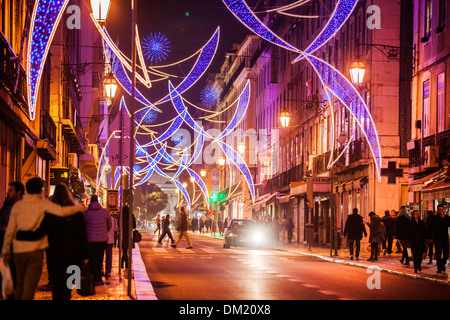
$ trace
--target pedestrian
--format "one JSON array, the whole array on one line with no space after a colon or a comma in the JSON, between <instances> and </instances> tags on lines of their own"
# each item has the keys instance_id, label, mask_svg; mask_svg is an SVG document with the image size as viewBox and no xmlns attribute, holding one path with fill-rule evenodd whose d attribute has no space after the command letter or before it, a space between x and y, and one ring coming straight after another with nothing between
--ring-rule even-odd
<instances>
[{"instance_id":1,"label":"pedestrian","mask_svg":"<svg viewBox=\"0 0 450 320\"><path fill-rule=\"evenodd\" d=\"M435 253L437 264L437 273L445 272L446 268L445 266L447 261L449 257L449 240L448 229L450 226L450 217L444 214L444 207L441 203L437 207L437 212L435 216L433 216L431 223L431 237L433 242L435 246Z\"/></svg>"},{"instance_id":2,"label":"pedestrian","mask_svg":"<svg viewBox=\"0 0 450 320\"><path fill-rule=\"evenodd\" d=\"M205 226L205 222L204 219L201 218L200 221L200 233L203 233L204 230L203 230Z\"/></svg>"},{"instance_id":3,"label":"pedestrian","mask_svg":"<svg viewBox=\"0 0 450 320\"><path fill-rule=\"evenodd\" d=\"M224 220L220 219L219 218L218 223L219 233L221 237L223 234L223 221Z\"/></svg>"},{"instance_id":4,"label":"pedestrian","mask_svg":"<svg viewBox=\"0 0 450 320\"><path fill-rule=\"evenodd\" d=\"M178 225L179 232L178 237L175 243L171 244L171 247L176 248L176 247L183 237L186 239L188 246L186 249L191 249L193 248L192 243L188 234L187 229L188 231L187 220L187 215L184 207L181 207L180 210L179 223L179 227Z\"/></svg>"},{"instance_id":5,"label":"pedestrian","mask_svg":"<svg viewBox=\"0 0 450 320\"><path fill-rule=\"evenodd\" d=\"M425 224L420 218L418 210L413 210L409 231L409 240L411 245L412 257L413 255L414 272L416 273L421 270L421 265L423 258L423 254L425 251L425 243L427 238Z\"/></svg>"},{"instance_id":6,"label":"pedestrian","mask_svg":"<svg viewBox=\"0 0 450 320\"><path fill-rule=\"evenodd\" d=\"M59 216L69 216L85 209L82 205L67 206L63 207L44 198L44 182L38 177L27 180L26 187L27 194L24 195L22 200L15 203L11 210L11 214L5 234L2 250L4 263L8 266L11 259L11 244L13 245L14 259L16 274L16 285L14 295L15 300L33 300L36 288L42 272L43 263L44 249L48 247L48 241L47 236L35 241L24 241L13 239L18 230L27 231L35 231L39 226L46 212Z\"/></svg>"},{"instance_id":7,"label":"pedestrian","mask_svg":"<svg viewBox=\"0 0 450 320\"><path fill-rule=\"evenodd\" d=\"M154 233L155 235L158 230L158 235L160 234L161 228L160 230L161 224L160 214L157 214L156 221L157 228L155 229Z\"/></svg>"},{"instance_id":8,"label":"pedestrian","mask_svg":"<svg viewBox=\"0 0 450 320\"><path fill-rule=\"evenodd\" d=\"M4 203L0 211L0 249L3 245L3 242L6 230L9 220L12 208L14 204L22 199L25 192L25 186L20 182L12 182L8 184L7 195L5 199ZM14 263L12 258L10 261L10 268L11 276L13 280L13 286L16 282L16 276ZM0 285L2 282L2 277L0 272ZM10 297L4 297L4 299L8 299ZM10 249L12 253L12 244ZM13 295L10 296L13 297Z\"/></svg>"},{"instance_id":9,"label":"pedestrian","mask_svg":"<svg viewBox=\"0 0 450 320\"><path fill-rule=\"evenodd\" d=\"M129 268L128 262L128 258L131 253L131 249L135 247L132 235L132 232L130 235L130 229L132 230L136 228L136 220L133 213L131 216L131 229L130 226L130 211L128 205L125 205L123 208L121 225L122 223L122 251L121 264L121 268ZM129 248L129 240L131 236L132 248Z\"/></svg>"},{"instance_id":10,"label":"pedestrian","mask_svg":"<svg viewBox=\"0 0 450 320\"><path fill-rule=\"evenodd\" d=\"M378 260L379 252L379 246L381 242L382 242L386 232L382 219L373 212L369 213L370 222L368 223L370 235L369 233L369 241L371 245L371 253L370 257L368 261Z\"/></svg>"},{"instance_id":11,"label":"pedestrian","mask_svg":"<svg viewBox=\"0 0 450 320\"><path fill-rule=\"evenodd\" d=\"M46 250L48 276L51 280L52 300L70 300L72 288L68 287L67 282L72 273L68 272L70 266L77 266L79 267L88 265L88 249L86 229L83 212L80 211L75 214L67 217L59 217L46 213L38 229L34 231L17 231L16 240L35 241L40 239L47 235L49 246ZM62 206L73 206L75 202L66 184L60 183L55 188L51 201Z\"/></svg>"},{"instance_id":12,"label":"pedestrian","mask_svg":"<svg viewBox=\"0 0 450 320\"><path fill-rule=\"evenodd\" d=\"M403 253L402 248L399 240L395 239L395 229L394 232L394 238L397 250L396 253ZM394 217L394 218L396 222L399 214L399 212L398 211L392 210L391 211L391 216Z\"/></svg>"},{"instance_id":13,"label":"pedestrian","mask_svg":"<svg viewBox=\"0 0 450 320\"><path fill-rule=\"evenodd\" d=\"M89 262L89 269L94 278L94 283L100 284L102 281L102 273L104 254L109 238L108 234L112 226L112 222L111 217L108 211L102 207L98 200L98 196L92 194L88 208L85 213L85 218L88 242Z\"/></svg>"},{"instance_id":14,"label":"pedestrian","mask_svg":"<svg viewBox=\"0 0 450 320\"><path fill-rule=\"evenodd\" d=\"M288 243L292 243L291 242L293 235L294 224L291 217L290 219L289 217L289 221L287 223L287 227L286 225L287 231L287 235Z\"/></svg>"},{"instance_id":15,"label":"pedestrian","mask_svg":"<svg viewBox=\"0 0 450 320\"><path fill-rule=\"evenodd\" d=\"M395 231L395 238L400 241L402 248L402 257L400 262L405 265L409 265L408 246L409 248L409 225L411 220L409 215L407 212L407 207L401 205L399 215L396 220Z\"/></svg>"},{"instance_id":16,"label":"pedestrian","mask_svg":"<svg viewBox=\"0 0 450 320\"><path fill-rule=\"evenodd\" d=\"M344 237L347 237L348 244L350 256L350 260L352 260L355 252L355 259L359 261L360 247L360 242L363 237L367 237L367 232L364 225L363 219L358 212L358 208L354 208L351 215L349 215L346 221L344 229ZM353 250L356 249L356 251Z\"/></svg>"},{"instance_id":17,"label":"pedestrian","mask_svg":"<svg viewBox=\"0 0 450 320\"><path fill-rule=\"evenodd\" d=\"M158 241L159 244L162 244L162 240L163 240L166 234L167 236L168 234L169 240L170 238L172 245L175 241L172 236L170 229L170 218L169 214L167 214L164 220L163 225L163 232Z\"/></svg>"},{"instance_id":18,"label":"pedestrian","mask_svg":"<svg viewBox=\"0 0 450 320\"><path fill-rule=\"evenodd\" d=\"M223 225L224 229L227 228L228 228L229 222L228 217L226 217L224 221L224 227Z\"/></svg>"},{"instance_id":19,"label":"pedestrian","mask_svg":"<svg viewBox=\"0 0 450 320\"><path fill-rule=\"evenodd\" d=\"M281 225L280 224L278 216L277 218L276 216L272 223L273 240L276 245L279 241L281 229Z\"/></svg>"},{"instance_id":20,"label":"pedestrian","mask_svg":"<svg viewBox=\"0 0 450 320\"><path fill-rule=\"evenodd\" d=\"M282 221L280 225L281 235L281 241L284 243L282 244L286 243L287 239L287 224L288 224L286 216L284 216Z\"/></svg>"},{"instance_id":21,"label":"pedestrian","mask_svg":"<svg viewBox=\"0 0 450 320\"><path fill-rule=\"evenodd\" d=\"M113 248L115 244L115 235L117 234L118 230L118 226L117 222L115 218L111 217L112 226L110 230L108 232L108 239L105 252L105 278L107 281L111 274L112 270L112 258Z\"/></svg>"},{"instance_id":22,"label":"pedestrian","mask_svg":"<svg viewBox=\"0 0 450 320\"><path fill-rule=\"evenodd\" d=\"M433 263L433 249L434 245L432 240L431 227L431 222L434 215L434 212L430 210L426 212L428 213L427 214L425 224L427 235L428 242L426 243L427 247L426 253L427 252L429 257L429 261L428 263L429 265Z\"/></svg>"},{"instance_id":23,"label":"pedestrian","mask_svg":"<svg viewBox=\"0 0 450 320\"><path fill-rule=\"evenodd\" d=\"M383 218L383 223L386 229L386 236L384 241L382 242L383 246L383 255L386 255L386 253L390 255L392 252L393 241L395 230L395 224L396 222L394 217L390 215L389 210L385 210L385 215Z\"/></svg>"}]
</instances>

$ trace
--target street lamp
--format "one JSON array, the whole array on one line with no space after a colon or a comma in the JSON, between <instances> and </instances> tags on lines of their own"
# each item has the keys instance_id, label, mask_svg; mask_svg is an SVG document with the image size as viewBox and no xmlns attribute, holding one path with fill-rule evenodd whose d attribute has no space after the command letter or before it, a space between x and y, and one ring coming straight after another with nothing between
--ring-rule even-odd
<instances>
[{"instance_id":1,"label":"street lamp","mask_svg":"<svg viewBox=\"0 0 450 320\"><path fill-rule=\"evenodd\" d=\"M238 145L238 152L242 154L244 154L246 149L246 145L244 141L241 141Z\"/></svg>"},{"instance_id":2,"label":"street lamp","mask_svg":"<svg viewBox=\"0 0 450 320\"><path fill-rule=\"evenodd\" d=\"M109 0L92 0L90 1L92 10L94 17L99 23L103 23L106 19L110 8L111 1Z\"/></svg>"},{"instance_id":3,"label":"street lamp","mask_svg":"<svg viewBox=\"0 0 450 320\"><path fill-rule=\"evenodd\" d=\"M194 177L190 177L190 180L193 184L195 182L195 178Z\"/></svg>"},{"instance_id":4,"label":"street lamp","mask_svg":"<svg viewBox=\"0 0 450 320\"><path fill-rule=\"evenodd\" d=\"M185 182L181 185L185 188L187 187L187 183Z\"/></svg>"},{"instance_id":5,"label":"street lamp","mask_svg":"<svg viewBox=\"0 0 450 320\"><path fill-rule=\"evenodd\" d=\"M115 78L112 74L109 74L106 78L104 82L105 89L106 91L106 95L108 99L114 99L115 96L117 91L117 86L118 88L117 82Z\"/></svg>"},{"instance_id":6,"label":"street lamp","mask_svg":"<svg viewBox=\"0 0 450 320\"><path fill-rule=\"evenodd\" d=\"M281 112L280 117L281 125L283 128L287 128L289 125L290 119L291 117L287 109L285 109Z\"/></svg>"},{"instance_id":7,"label":"street lamp","mask_svg":"<svg viewBox=\"0 0 450 320\"><path fill-rule=\"evenodd\" d=\"M224 166L226 161L225 157L221 156L218 160L218 162L220 166Z\"/></svg>"},{"instance_id":8,"label":"street lamp","mask_svg":"<svg viewBox=\"0 0 450 320\"><path fill-rule=\"evenodd\" d=\"M201 169L200 174L202 177L205 177L207 172L206 171L205 169Z\"/></svg>"},{"instance_id":9,"label":"street lamp","mask_svg":"<svg viewBox=\"0 0 450 320\"><path fill-rule=\"evenodd\" d=\"M352 83L356 85L360 85L363 84L363 81L366 69L364 63L361 61L357 61L353 63L350 68L350 74Z\"/></svg>"}]
</instances>

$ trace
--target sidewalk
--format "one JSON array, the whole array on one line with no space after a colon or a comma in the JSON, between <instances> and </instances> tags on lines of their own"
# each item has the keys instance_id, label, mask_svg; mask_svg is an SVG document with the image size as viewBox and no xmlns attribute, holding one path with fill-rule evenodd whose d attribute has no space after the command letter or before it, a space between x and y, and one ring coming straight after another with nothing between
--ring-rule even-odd
<instances>
[{"instance_id":1,"label":"sidewalk","mask_svg":"<svg viewBox=\"0 0 450 320\"><path fill-rule=\"evenodd\" d=\"M401 253L394 253L390 255L383 255L382 252L377 261L366 261L370 256L370 252L366 251L361 247L360 260L350 260L349 250L345 248L338 251L338 256L330 257L330 248L313 246L309 252L306 245L296 243L284 244L274 245L272 244L267 247L269 249L296 253L309 256L313 256L321 259L335 263L339 263L366 268L370 267L373 268L377 267L381 271L435 282L445 284L450 284L450 266L447 267L447 271L440 274L436 273L437 269L435 260L433 260L433 264L428 265L428 258L423 260L421 267L422 267L422 271L418 273L414 273L414 267L411 259L409 266L402 265L400 262L402 255ZM224 238L217 233L213 235L209 233L202 233L201 236L223 239Z\"/></svg>"},{"instance_id":2,"label":"sidewalk","mask_svg":"<svg viewBox=\"0 0 450 320\"><path fill-rule=\"evenodd\" d=\"M111 277L106 280L103 276L103 285L95 286L96 295L84 297L79 295L75 289L72 290L72 300L142 300L153 300L157 298L154 295L153 289L146 273L145 268L140 253L139 247L136 243L132 253L132 268L131 298L128 294L128 288L127 269L121 269L121 275L118 274L119 252L118 248L113 248L113 261ZM51 287L48 286L48 275L45 257L44 259L43 271L35 295L35 300L52 300Z\"/></svg>"}]
</instances>

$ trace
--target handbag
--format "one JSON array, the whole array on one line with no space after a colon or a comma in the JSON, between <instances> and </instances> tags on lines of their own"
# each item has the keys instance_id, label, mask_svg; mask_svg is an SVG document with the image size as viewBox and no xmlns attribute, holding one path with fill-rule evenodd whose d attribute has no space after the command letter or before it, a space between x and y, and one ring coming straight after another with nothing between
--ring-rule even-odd
<instances>
[{"instance_id":1,"label":"handbag","mask_svg":"<svg viewBox=\"0 0 450 320\"><path fill-rule=\"evenodd\" d=\"M137 243L141 241L142 240L142 236L140 232L137 230L133 230L133 242Z\"/></svg>"},{"instance_id":2,"label":"handbag","mask_svg":"<svg viewBox=\"0 0 450 320\"><path fill-rule=\"evenodd\" d=\"M1 258L0 263L0 273L2 277L1 290L1 295L2 293L4 299L6 299L13 293L14 289L14 287L10 269L9 266L5 265L2 258Z\"/></svg>"},{"instance_id":3,"label":"handbag","mask_svg":"<svg viewBox=\"0 0 450 320\"><path fill-rule=\"evenodd\" d=\"M86 265L81 268L81 272L80 283L81 288L77 288L77 291L79 295L84 296L88 296L95 295L94 277L93 276L90 272L87 265Z\"/></svg>"}]
</instances>

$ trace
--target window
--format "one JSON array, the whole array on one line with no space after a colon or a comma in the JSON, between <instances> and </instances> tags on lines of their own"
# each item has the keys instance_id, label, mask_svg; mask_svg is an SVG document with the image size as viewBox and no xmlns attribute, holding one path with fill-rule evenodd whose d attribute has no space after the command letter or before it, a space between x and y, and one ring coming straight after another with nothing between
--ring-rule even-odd
<instances>
[{"instance_id":1,"label":"window","mask_svg":"<svg viewBox=\"0 0 450 320\"><path fill-rule=\"evenodd\" d=\"M423 101L422 118L422 122L423 136L426 137L430 135L430 105L430 81L427 81L423 83Z\"/></svg>"},{"instance_id":2,"label":"window","mask_svg":"<svg viewBox=\"0 0 450 320\"><path fill-rule=\"evenodd\" d=\"M444 26L445 26L446 18L446 14L447 8L446 4L447 0L439 0L439 19L438 28L437 32L441 32Z\"/></svg>"},{"instance_id":3,"label":"window","mask_svg":"<svg viewBox=\"0 0 450 320\"><path fill-rule=\"evenodd\" d=\"M431 0L426 0L425 3L424 30L424 36L425 38L429 38L431 34L432 14L432 4Z\"/></svg>"},{"instance_id":4,"label":"window","mask_svg":"<svg viewBox=\"0 0 450 320\"><path fill-rule=\"evenodd\" d=\"M445 130L445 79L444 72L438 74L438 83L437 104L437 124L438 132L441 132Z\"/></svg>"}]
</instances>

